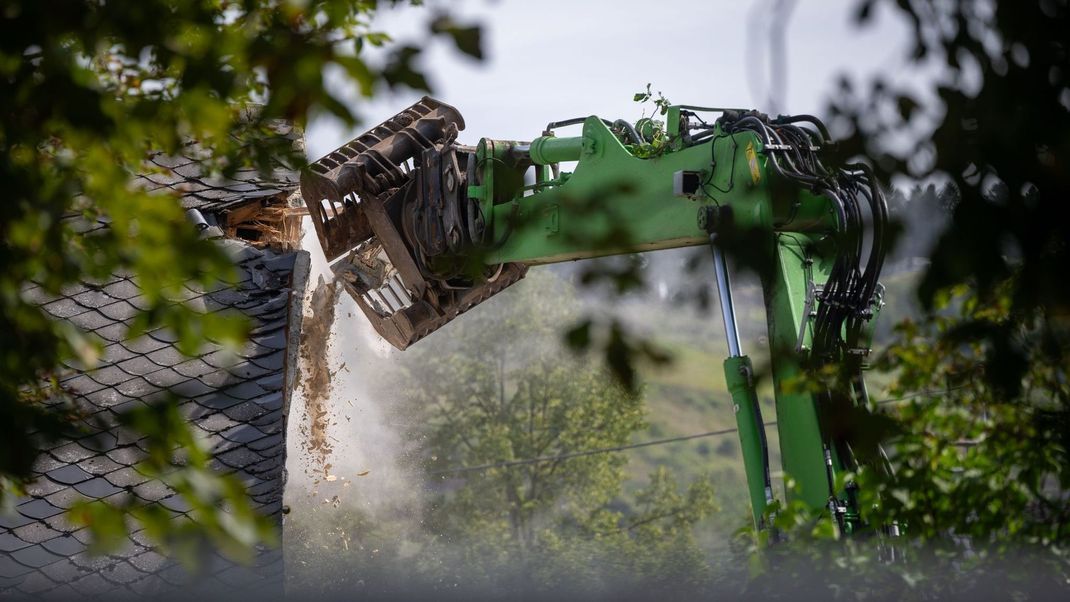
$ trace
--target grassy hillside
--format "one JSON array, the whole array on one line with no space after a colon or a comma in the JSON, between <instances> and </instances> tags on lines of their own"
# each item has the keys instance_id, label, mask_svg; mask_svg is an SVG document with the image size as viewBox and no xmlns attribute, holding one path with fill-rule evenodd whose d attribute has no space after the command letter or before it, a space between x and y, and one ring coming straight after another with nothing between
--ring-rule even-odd
<instances>
[{"instance_id":1,"label":"grassy hillside","mask_svg":"<svg viewBox=\"0 0 1070 602\"><path fill-rule=\"evenodd\" d=\"M706 312L652 299L634 299L616 306L616 312L637 329L645 332L673 354L674 360L668 367L643 367L642 372L649 427L634 438L638 441L676 437L736 427L729 394L725 385L722 363L727 353L719 311L715 305ZM737 437L735 433L637 449L629 452L627 490L634 490L646 483L648 475L658 466L668 466L683 483L706 473L713 475L722 511L709 521L701 536L710 549L720 548L749 517L745 475ZM736 301L743 348L751 357L760 374L769 367L765 318L759 287L752 285L736 287ZM890 337L895 323L918 312L912 291L917 272L902 272L884 278L887 305L882 312L877 333L877 348ZM764 419L768 422L776 420L771 384L764 378L758 385ZM767 428L774 479L780 476L780 459L776 425ZM867 376L872 396L882 397L890 376L870 371Z\"/></svg>"}]
</instances>

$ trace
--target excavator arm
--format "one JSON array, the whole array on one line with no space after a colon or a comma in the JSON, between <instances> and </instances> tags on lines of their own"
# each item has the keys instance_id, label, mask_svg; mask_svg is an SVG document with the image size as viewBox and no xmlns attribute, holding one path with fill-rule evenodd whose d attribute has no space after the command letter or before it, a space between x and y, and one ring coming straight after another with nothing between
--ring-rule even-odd
<instances>
[{"instance_id":1,"label":"excavator arm","mask_svg":"<svg viewBox=\"0 0 1070 602\"><path fill-rule=\"evenodd\" d=\"M427 97L312 164L301 177L302 194L331 267L380 335L402 350L523 277L528 266L658 249L710 245L729 350L724 369L737 420L755 523L760 526L773 497L765 433L750 359L741 351L725 251L758 265L766 307L779 438L784 472L799 486L788 494L815 508L827 508L845 533L859 527L852 484L837 490L837 473L854 469L859 451L850 416L867 398L861 371L869 351L868 334L883 298L879 282L887 211L882 193L864 165L826 167L822 158L830 137L821 122L809 116L771 118L758 112L686 106L669 106L664 124L647 118L634 124L592 116L552 123L531 142L482 139L473 147L456 142L464 123L457 109ZM557 129L579 125L578 136L557 136Z\"/></svg>"}]
</instances>

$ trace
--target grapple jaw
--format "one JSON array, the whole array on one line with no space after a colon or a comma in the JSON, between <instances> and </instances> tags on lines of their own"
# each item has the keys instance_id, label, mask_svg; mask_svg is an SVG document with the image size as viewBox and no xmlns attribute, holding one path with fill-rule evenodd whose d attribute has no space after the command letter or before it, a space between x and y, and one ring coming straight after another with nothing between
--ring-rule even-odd
<instances>
[{"instance_id":1,"label":"grapple jaw","mask_svg":"<svg viewBox=\"0 0 1070 602\"><path fill-rule=\"evenodd\" d=\"M426 96L418 102L310 165L301 178L301 192L324 252L334 272L379 334L394 346L402 350L523 277L527 267L520 264L504 264L476 270L456 268L475 256L482 221L467 195L467 168L473 149L453 143L458 131L464 128L463 118L456 109Z\"/></svg>"}]
</instances>

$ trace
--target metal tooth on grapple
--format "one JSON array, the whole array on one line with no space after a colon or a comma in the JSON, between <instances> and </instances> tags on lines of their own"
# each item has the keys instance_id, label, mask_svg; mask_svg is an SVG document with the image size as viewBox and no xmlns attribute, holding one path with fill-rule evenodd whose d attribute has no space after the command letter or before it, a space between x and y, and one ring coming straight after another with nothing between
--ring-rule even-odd
<instances>
[{"instance_id":1,"label":"metal tooth on grapple","mask_svg":"<svg viewBox=\"0 0 1070 602\"><path fill-rule=\"evenodd\" d=\"M521 279L526 274L527 266L520 264L504 264L494 279L461 291L452 291L452 298L440 299L437 308L425 298L414 298L405 294L403 284L396 276L385 279L380 287L375 289L365 289L351 278L344 278L345 290L350 294L372 324L377 333L398 349L403 350L442 327L460 315Z\"/></svg>"},{"instance_id":2,"label":"metal tooth on grapple","mask_svg":"<svg viewBox=\"0 0 1070 602\"><path fill-rule=\"evenodd\" d=\"M417 263L412 240L406 240L400 213L418 192L420 181L433 182L438 175L419 180L416 174L443 164L434 158L440 152L455 153L460 146L451 144L453 135L465 126L462 118L455 108L424 96L422 100L312 164L301 177L301 191L328 262L347 254L331 267L379 334L398 349L404 349L441 327L464 312L524 277L526 265L504 263L491 278L460 289L455 282L447 285L448 276L424 270L428 266ZM461 192L456 192L448 201L461 202ZM459 182L462 176L458 167L453 175ZM427 240L417 243L427 249ZM459 237L457 244L470 239Z\"/></svg>"},{"instance_id":3,"label":"metal tooth on grapple","mask_svg":"<svg viewBox=\"0 0 1070 602\"><path fill-rule=\"evenodd\" d=\"M421 100L311 164L301 178L301 192L324 252L329 261L341 256L372 236L373 232L365 214L360 209L361 200L368 196L385 196L408 181L411 176L402 166L443 139L451 128L464 129L464 121L456 108L424 96Z\"/></svg>"}]
</instances>

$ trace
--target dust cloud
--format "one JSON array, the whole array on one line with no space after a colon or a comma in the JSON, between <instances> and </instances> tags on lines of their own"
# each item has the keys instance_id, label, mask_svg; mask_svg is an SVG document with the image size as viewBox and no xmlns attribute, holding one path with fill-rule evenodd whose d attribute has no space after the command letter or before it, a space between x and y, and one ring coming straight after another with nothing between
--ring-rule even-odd
<instances>
[{"instance_id":1,"label":"dust cloud","mask_svg":"<svg viewBox=\"0 0 1070 602\"><path fill-rule=\"evenodd\" d=\"M361 591L370 566L385 562L385 547L381 534L357 525L394 524L418 526L423 507L422 485L407 462L413 446L400 433L395 399L381 393L381 379L393 369L398 353L379 337L351 298L334 279L311 224L306 221L301 247L311 254L310 281L318 284L305 299L297 385L292 394L287 437L287 481L284 502L289 509L283 531L288 592L300 596Z\"/></svg>"}]
</instances>

